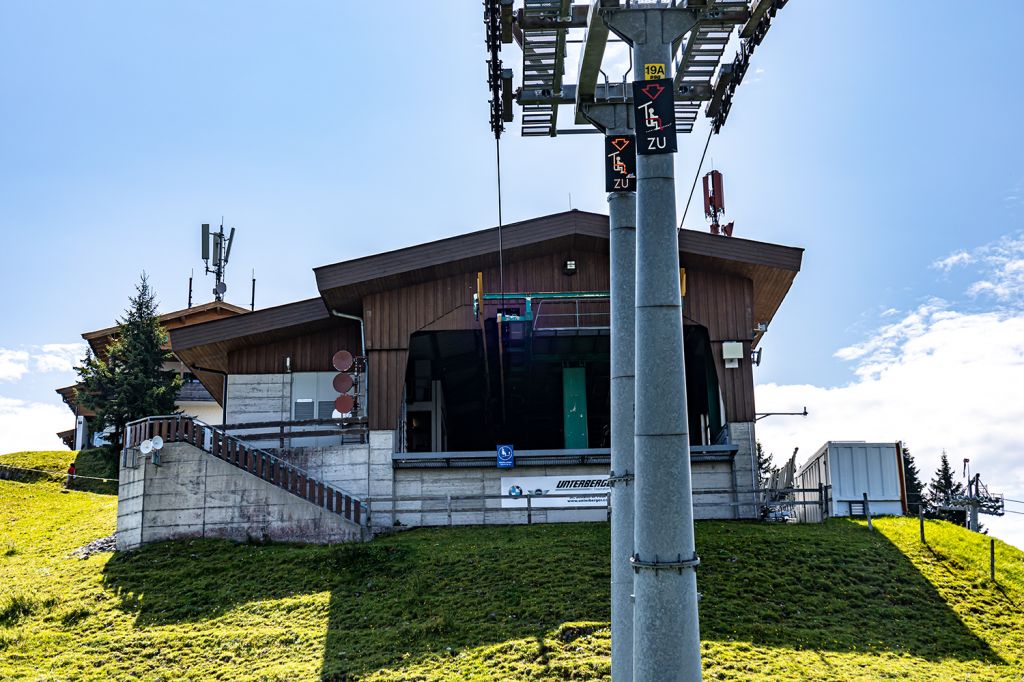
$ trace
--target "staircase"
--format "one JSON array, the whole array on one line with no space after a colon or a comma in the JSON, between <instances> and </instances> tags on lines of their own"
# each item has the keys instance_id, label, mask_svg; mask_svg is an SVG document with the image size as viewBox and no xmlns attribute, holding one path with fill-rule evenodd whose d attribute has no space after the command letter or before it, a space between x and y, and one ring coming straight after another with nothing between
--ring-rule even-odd
<instances>
[{"instance_id":1,"label":"staircase","mask_svg":"<svg viewBox=\"0 0 1024 682\"><path fill-rule=\"evenodd\" d=\"M159 437L166 443L186 443L268 483L359 526L366 525L365 503L348 493L317 480L301 469L268 452L251 446L217 428L190 417L173 415L146 418L129 423L126 428L125 441L125 453L130 448L138 448L145 441Z\"/></svg>"}]
</instances>

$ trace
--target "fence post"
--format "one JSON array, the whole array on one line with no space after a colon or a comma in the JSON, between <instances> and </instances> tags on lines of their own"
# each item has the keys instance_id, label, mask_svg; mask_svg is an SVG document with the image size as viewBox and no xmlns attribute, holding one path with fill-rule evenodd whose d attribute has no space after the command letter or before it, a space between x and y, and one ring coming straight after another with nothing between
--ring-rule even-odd
<instances>
[{"instance_id":1,"label":"fence post","mask_svg":"<svg viewBox=\"0 0 1024 682\"><path fill-rule=\"evenodd\" d=\"M822 483L818 483L818 495L819 517L820 515L819 521L823 522L825 519L825 504L824 487Z\"/></svg>"},{"instance_id":2,"label":"fence post","mask_svg":"<svg viewBox=\"0 0 1024 682\"><path fill-rule=\"evenodd\" d=\"M919 507L919 518L920 540L922 544L926 544L925 534L924 517L924 508L922 503Z\"/></svg>"},{"instance_id":3,"label":"fence post","mask_svg":"<svg viewBox=\"0 0 1024 682\"><path fill-rule=\"evenodd\" d=\"M532 495L527 494L527 521L528 525L532 525Z\"/></svg>"},{"instance_id":4,"label":"fence post","mask_svg":"<svg viewBox=\"0 0 1024 682\"><path fill-rule=\"evenodd\" d=\"M871 518L870 505L867 491L865 492L863 494L863 500L864 512L867 519L868 530L873 530L872 517Z\"/></svg>"},{"instance_id":5,"label":"fence post","mask_svg":"<svg viewBox=\"0 0 1024 682\"><path fill-rule=\"evenodd\" d=\"M449 493L446 497L446 502L447 516L448 526L453 526L452 509L452 498Z\"/></svg>"},{"instance_id":6,"label":"fence post","mask_svg":"<svg viewBox=\"0 0 1024 682\"><path fill-rule=\"evenodd\" d=\"M990 577L993 582L996 580L995 575L995 539L990 537Z\"/></svg>"}]
</instances>

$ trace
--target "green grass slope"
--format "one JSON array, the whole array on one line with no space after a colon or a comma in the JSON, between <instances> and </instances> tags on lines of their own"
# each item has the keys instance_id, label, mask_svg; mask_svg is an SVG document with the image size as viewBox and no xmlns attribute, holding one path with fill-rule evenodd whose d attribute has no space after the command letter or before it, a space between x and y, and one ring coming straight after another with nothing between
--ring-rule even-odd
<instances>
[{"instance_id":1,"label":"green grass slope","mask_svg":"<svg viewBox=\"0 0 1024 682\"><path fill-rule=\"evenodd\" d=\"M0 456L0 466L16 467L26 472L18 472L18 480L29 482L43 480L64 481L68 467L73 461L76 465L76 477L71 486L72 490L113 494L117 494L118 461L116 453L104 448L96 448L79 451L48 451L20 452Z\"/></svg>"},{"instance_id":2,"label":"green grass slope","mask_svg":"<svg viewBox=\"0 0 1024 682\"><path fill-rule=\"evenodd\" d=\"M413 530L364 545L309 547L194 541L164 543L119 556L106 553L82 560L68 556L73 549L113 531L116 509L114 496L77 491L63 492L58 483L45 479L32 483L0 482L0 679L445 680L608 680L608 526L597 524ZM697 527L705 679L716 680L1011 680L1024 678L1024 553L998 542L998 581L988 580L988 539L941 522L928 522L929 545L918 543L916 519L881 519L873 532L849 520L804 527L703 521ZM66 466L67 453L56 453L51 466Z\"/></svg>"}]
</instances>

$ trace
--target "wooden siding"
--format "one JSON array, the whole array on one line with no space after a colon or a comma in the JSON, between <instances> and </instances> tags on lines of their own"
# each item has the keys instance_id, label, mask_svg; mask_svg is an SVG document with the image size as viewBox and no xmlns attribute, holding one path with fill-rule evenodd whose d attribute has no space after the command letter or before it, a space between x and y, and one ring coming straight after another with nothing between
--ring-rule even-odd
<instances>
[{"instance_id":1,"label":"wooden siding","mask_svg":"<svg viewBox=\"0 0 1024 682\"><path fill-rule=\"evenodd\" d=\"M331 359L338 350L346 349L358 356L361 342L358 322L339 319L331 327L318 331L288 338L239 348L228 353L228 374L241 374L281 373L285 371L285 357L291 357L290 367L292 372L332 371Z\"/></svg>"},{"instance_id":2,"label":"wooden siding","mask_svg":"<svg viewBox=\"0 0 1024 682\"><path fill-rule=\"evenodd\" d=\"M368 295L363 301L371 374L370 429L396 429L402 401L408 355L409 338L416 332L479 328L472 311L473 295L476 291L476 270ZM608 290L609 264L607 251L584 250L567 244L550 250L543 255L506 262L504 268L505 292L512 293ZM483 269L485 293L500 292L498 266ZM576 259L577 275L564 275L563 267L566 259Z\"/></svg>"},{"instance_id":3,"label":"wooden siding","mask_svg":"<svg viewBox=\"0 0 1024 682\"><path fill-rule=\"evenodd\" d=\"M727 422L753 421L755 408L754 403L752 367L749 357L753 335L753 284L751 280L735 276L712 272L687 269L687 293L684 303L684 322L701 324L708 329L712 345L716 368L725 404ZM722 345L723 341L743 341L745 354L738 368L726 369L722 357Z\"/></svg>"},{"instance_id":4,"label":"wooden siding","mask_svg":"<svg viewBox=\"0 0 1024 682\"><path fill-rule=\"evenodd\" d=\"M472 298L475 291L475 271L367 296L364 301L371 375L370 429L395 429L402 403L410 335L422 330L475 329L479 327L472 314ZM754 302L753 282L743 276L687 269L687 297L684 310L686 323L699 323L709 329L728 421L752 421L755 413L751 362L743 360L739 368L726 370L721 357L722 341L741 340L746 351L751 350ZM585 291L608 290L608 253L564 249L543 256L505 263L505 291L520 293L548 291ZM498 269L490 268L484 271L484 286L487 294L497 291ZM567 276L562 273L563 261L573 257L577 262L577 275Z\"/></svg>"}]
</instances>

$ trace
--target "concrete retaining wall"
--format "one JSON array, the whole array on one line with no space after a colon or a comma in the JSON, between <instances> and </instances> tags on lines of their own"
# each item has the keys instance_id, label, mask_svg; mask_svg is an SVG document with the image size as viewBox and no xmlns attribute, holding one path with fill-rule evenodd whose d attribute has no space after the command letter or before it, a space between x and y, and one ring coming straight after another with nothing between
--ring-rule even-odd
<instances>
[{"instance_id":1,"label":"concrete retaining wall","mask_svg":"<svg viewBox=\"0 0 1024 682\"><path fill-rule=\"evenodd\" d=\"M268 540L315 543L319 544L357 540L361 538L360 527L186 443L170 443L163 448L159 467L135 450L130 450L120 469L117 533L118 550L132 549L151 542L183 538L221 538L239 541Z\"/></svg>"},{"instance_id":2,"label":"concrete retaining wall","mask_svg":"<svg viewBox=\"0 0 1024 682\"><path fill-rule=\"evenodd\" d=\"M736 490L751 490L757 487L755 445L756 441L755 426L754 422L743 422L728 424L729 441L739 447L735 460ZM750 492L739 496L738 501L743 502L749 499L752 505L738 507L738 518L754 519L759 517L759 509L756 496Z\"/></svg>"},{"instance_id":3,"label":"concrete retaining wall","mask_svg":"<svg viewBox=\"0 0 1024 682\"><path fill-rule=\"evenodd\" d=\"M369 497L429 497L498 495L508 493L501 489L501 476L583 476L608 477L609 469L602 465L517 467L513 469L478 468L394 469L394 493L389 495L373 494ZM396 519L401 526L444 525L514 524L527 522L527 510L502 508L502 499L453 500L451 520L448 516L448 503L446 499L430 500L371 502L371 524L378 529L394 526ZM732 465L728 462L694 462L692 469L692 480L695 492L702 490L734 490ZM694 502L700 504L694 510L696 519L726 519L737 518L733 503L737 497L730 493L694 494ZM532 509L532 523L579 521L605 521L608 517L607 507L566 510Z\"/></svg>"}]
</instances>

